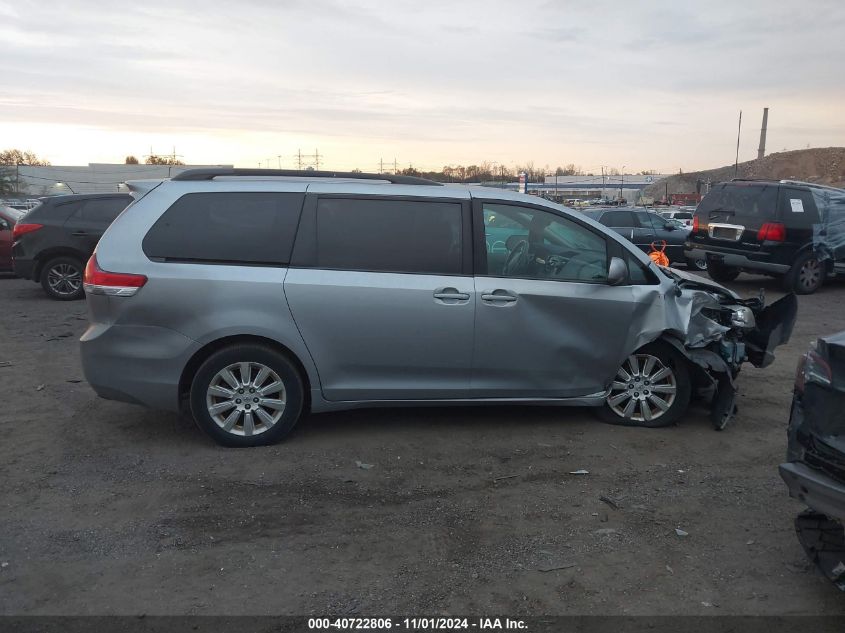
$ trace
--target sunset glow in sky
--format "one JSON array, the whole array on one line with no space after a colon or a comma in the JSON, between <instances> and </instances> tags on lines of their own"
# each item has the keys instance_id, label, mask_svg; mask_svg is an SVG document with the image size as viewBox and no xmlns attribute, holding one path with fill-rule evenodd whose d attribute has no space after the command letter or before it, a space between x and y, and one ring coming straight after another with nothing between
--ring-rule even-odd
<instances>
[{"instance_id":1,"label":"sunset glow in sky","mask_svg":"<svg viewBox=\"0 0 845 633\"><path fill-rule=\"evenodd\" d=\"M573 163L597 172L601 165L672 172L719 166L734 162L738 110L744 110L740 160L755 158L763 106L770 107L768 151L845 145L845 86L843 79L845 4L841 0L798 3L781 0L695 3L663 2L509 2L241 0L110 2L0 0L0 44L3 87L0 91L0 149L15 147L36 152L56 165L122 161L127 154L169 153L174 145L186 163L228 163L252 168L272 157L272 166L294 167L293 154L320 150L326 168L376 170L380 158L426 169L488 161L558 165Z\"/></svg>"}]
</instances>

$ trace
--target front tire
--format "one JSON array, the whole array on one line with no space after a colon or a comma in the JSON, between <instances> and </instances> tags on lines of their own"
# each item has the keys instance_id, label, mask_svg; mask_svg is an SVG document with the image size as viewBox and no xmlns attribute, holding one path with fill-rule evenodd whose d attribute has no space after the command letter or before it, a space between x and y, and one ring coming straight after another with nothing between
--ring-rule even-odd
<instances>
[{"instance_id":1,"label":"front tire","mask_svg":"<svg viewBox=\"0 0 845 633\"><path fill-rule=\"evenodd\" d=\"M672 425L686 412L691 397L691 383L689 371L686 361L676 350L666 343L656 342L647 345L630 355L623 363L615 377L604 405L598 411L599 417L606 423L621 425L654 428Z\"/></svg>"},{"instance_id":2,"label":"front tire","mask_svg":"<svg viewBox=\"0 0 845 633\"><path fill-rule=\"evenodd\" d=\"M84 297L83 278L84 265L77 258L64 256L51 259L45 263L41 270L40 277L40 282L45 292L51 299L63 301L77 300Z\"/></svg>"},{"instance_id":3,"label":"front tire","mask_svg":"<svg viewBox=\"0 0 845 633\"><path fill-rule=\"evenodd\" d=\"M247 447L273 444L283 439L293 430L302 412L304 397L303 381L297 369L285 355L263 345L245 344L228 347L214 353L200 366L191 384L190 395L191 412L198 425L220 445L232 447Z\"/></svg>"},{"instance_id":4,"label":"front tire","mask_svg":"<svg viewBox=\"0 0 845 633\"><path fill-rule=\"evenodd\" d=\"M799 294L812 294L823 284L826 276L826 269L824 263L819 261L814 252L810 251L800 255L793 264L789 271L784 277L783 282L784 289Z\"/></svg>"}]
</instances>

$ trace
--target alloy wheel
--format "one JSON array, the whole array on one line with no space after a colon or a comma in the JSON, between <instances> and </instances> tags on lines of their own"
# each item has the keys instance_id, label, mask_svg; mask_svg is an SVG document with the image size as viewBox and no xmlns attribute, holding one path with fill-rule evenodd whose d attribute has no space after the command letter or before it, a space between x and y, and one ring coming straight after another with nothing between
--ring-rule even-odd
<instances>
[{"instance_id":1,"label":"alloy wheel","mask_svg":"<svg viewBox=\"0 0 845 633\"><path fill-rule=\"evenodd\" d=\"M206 407L213 421L225 432L240 436L250 436L262 434L271 428L282 418L286 405L286 392L284 383L276 372L264 364L253 362L240 362L228 366L216 373L209 384L206 394Z\"/></svg>"},{"instance_id":2,"label":"alloy wheel","mask_svg":"<svg viewBox=\"0 0 845 633\"><path fill-rule=\"evenodd\" d=\"M707 271L707 262L705 258L693 260L693 266L698 270L703 271Z\"/></svg>"},{"instance_id":3,"label":"alloy wheel","mask_svg":"<svg viewBox=\"0 0 845 633\"><path fill-rule=\"evenodd\" d=\"M629 356L620 368L613 382L607 400L609 408L618 416L637 422L647 422L658 419L666 413L675 401L677 390L677 382L674 371L655 356L648 354L634 354Z\"/></svg>"},{"instance_id":4,"label":"alloy wheel","mask_svg":"<svg viewBox=\"0 0 845 633\"><path fill-rule=\"evenodd\" d=\"M799 272L798 278L798 282L801 288L808 291L814 290L819 285L821 278L821 267L817 259L812 258L805 261Z\"/></svg>"},{"instance_id":5,"label":"alloy wheel","mask_svg":"<svg viewBox=\"0 0 845 633\"><path fill-rule=\"evenodd\" d=\"M65 296L69 296L79 292L82 282L82 275L80 270L76 267L70 264L64 263L59 263L50 268L47 275L47 280L50 287L57 295Z\"/></svg>"}]
</instances>

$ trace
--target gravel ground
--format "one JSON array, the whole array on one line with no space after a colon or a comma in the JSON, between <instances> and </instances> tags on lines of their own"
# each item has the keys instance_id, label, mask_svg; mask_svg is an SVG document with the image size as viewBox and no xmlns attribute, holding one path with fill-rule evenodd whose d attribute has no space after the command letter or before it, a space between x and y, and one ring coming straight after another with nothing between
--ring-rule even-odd
<instances>
[{"instance_id":1,"label":"gravel ground","mask_svg":"<svg viewBox=\"0 0 845 633\"><path fill-rule=\"evenodd\" d=\"M6 395L0 408L0 614L511 614L845 614L845 599L807 563L793 532L793 517L803 507L789 498L776 470L785 450L785 430L796 360L815 336L845 328L845 283L802 298L794 337L771 367L742 373L739 418L723 433L712 431L704 409L693 409L679 426L654 431L602 425L588 410L515 407L359 411L311 416L284 445L235 451L214 446L189 420L97 398L83 380L76 341L86 327L84 303L53 303L30 281L0 278L0 382ZM744 276L730 285L746 296L765 286L771 300L780 295L773 280Z\"/></svg>"}]
</instances>

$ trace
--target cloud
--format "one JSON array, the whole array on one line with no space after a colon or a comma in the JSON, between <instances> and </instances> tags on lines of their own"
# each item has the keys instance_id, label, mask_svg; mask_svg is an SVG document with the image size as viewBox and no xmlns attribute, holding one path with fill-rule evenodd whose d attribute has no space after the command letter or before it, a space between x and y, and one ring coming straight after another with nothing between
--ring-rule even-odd
<instances>
[{"instance_id":1,"label":"cloud","mask_svg":"<svg viewBox=\"0 0 845 633\"><path fill-rule=\"evenodd\" d=\"M353 153L360 138L432 152L432 143L498 147L501 152L555 163L555 151L566 152L565 162L578 161L577 148L606 147L645 157L643 167L653 167L658 146L667 165L706 165L722 154L710 145L732 137L737 109L772 106L771 133L777 145L803 146L819 130L830 130L832 144L845 144L836 110L845 93L838 79L845 46L838 34L845 25L845 5L821 1L812 12L797 12L790 1L712 2L703 8L656 0L620 10L614 2L454 2L282 0L206 0L198 10L195 3L159 0L120 5L120 10L80 0L63 3L0 3L3 89L0 106L3 121L89 126L112 131L214 133L236 131L339 139Z\"/></svg>"}]
</instances>

